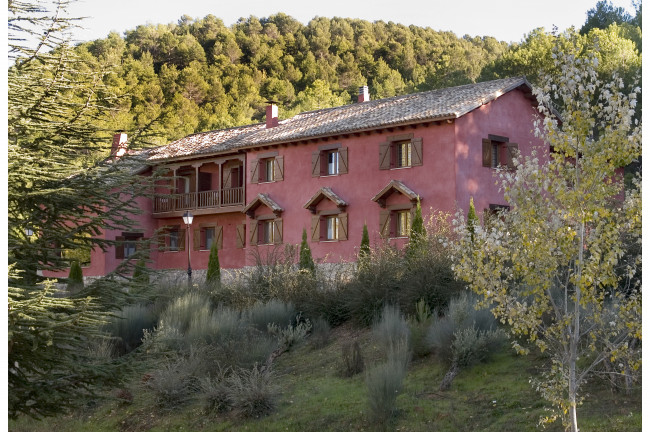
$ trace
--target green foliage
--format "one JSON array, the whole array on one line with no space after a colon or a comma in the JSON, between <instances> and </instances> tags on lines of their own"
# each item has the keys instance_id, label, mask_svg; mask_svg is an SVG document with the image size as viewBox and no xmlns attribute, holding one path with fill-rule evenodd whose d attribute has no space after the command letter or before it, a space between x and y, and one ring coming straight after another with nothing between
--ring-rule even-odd
<instances>
[{"instance_id":1,"label":"green foliage","mask_svg":"<svg viewBox=\"0 0 650 432\"><path fill-rule=\"evenodd\" d=\"M152 306L137 304L125 306L107 326L107 330L111 336L115 338L115 354L122 355L131 352L141 344L145 330L152 330L155 326L157 322Z\"/></svg>"},{"instance_id":2,"label":"green foliage","mask_svg":"<svg viewBox=\"0 0 650 432\"><path fill-rule=\"evenodd\" d=\"M480 222L476 213L475 206L474 207L473 197L470 197L470 201L467 219L467 228L473 241L476 226L481 223Z\"/></svg>"},{"instance_id":3,"label":"green foliage","mask_svg":"<svg viewBox=\"0 0 650 432\"><path fill-rule=\"evenodd\" d=\"M69 292L77 292L82 289L83 289L84 285L83 274L81 266L78 260L71 263L69 274L67 281L67 287Z\"/></svg>"},{"instance_id":4,"label":"green foliage","mask_svg":"<svg viewBox=\"0 0 650 432\"><path fill-rule=\"evenodd\" d=\"M359 249L358 258L358 265L363 266L367 265L368 261L370 258L370 247L369 236L367 226L368 225L364 223L362 234L362 237Z\"/></svg>"},{"instance_id":5,"label":"green foliage","mask_svg":"<svg viewBox=\"0 0 650 432\"><path fill-rule=\"evenodd\" d=\"M303 229L301 245L300 246L299 269L308 271L313 273L315 270L315 264L313 260L310 248L307 241L307 234L305 229Z\"/></svg>"},{"instance_id":6,"label":"green foliage","mask_svg":"<svg viewBox=\"0 0 650 432\"><path fill-rule=\"evenodd\" d=\"M368 371L365 379L368 392L368 398L370 410L370 417L373 422L379 424L384 424L392 419L396 411L396 400L402 389L404 380L406 376L409 359L409 353L407 345L404 340L403 343L391 348L385 363L381 363Z\"/></svg>"},{"instance_id":7,"label":"green foliage","mask_svg":"<svg viewBox=\"0 0 650 432\"><path fill-rule=\"evenodd\" d=\"M536 92L542 116L536 124L535 132L544 142L545 148L553 148L557 157L541 160L537 154L520 158L516 172L500 172L500 184L511 209L484 229L477 227L474 240L481 248L473 247L463 218L456 221L457 235L455 271L488 303L493 305L495 315L509 324L514 347L522 354L528 353L531 346L521 343L523 337L549 357L548 369L533 381L537 389L557 408L567 427L578 431L577 407L581 399L580 387L592 375L633 374L640 366L640 352L633 341L641 338L640 316L641 310L640 286L634 281L641 262L639 255L621 260L630 244L639 244L641 237L641 219L640 190L634 187L622 196L624 184L619 170L641 156L641 124L634 119L638 88L629 92L623 79L601 82L597 52L576 58L574 51L580 48L578 39L561 37L564 42L574 44L566 52L562 43L553 51L555 72ZM605 358L615 359L618 372L601 370ZM550 110L550 106L561 106L560 119ZM616 319L612 319L608 304L614 308Z\"/></svg>"},{"instance_id":8,"label":"green foliage","mask_svg":"<svg viewBox=\"0 0 650 432\"><path fill-rule=\"evenodd\" d=\"M219 262L217 242L213 242L212 247L211 245L206 278L206 284L211 286L215 285L219 285L221 282L221 271Z\"/></svg>"},{"instance_id":9,"label":"green foliage","mask_svg":"<svg viewBox=\"0 0 650 432\"><path fill-rule=\"evenodd\" d=\"M409 233L409 242L406 249L407 259L416 259L418 255L426 253L427 242L426 239L426 230L424 226L424 223L420 201L418 196L416 208Z\"/></svg>"},{"instance_id":10,"label":"green foliage","mask_svg":"<svg viewBox=\"0 0 650 432\"><path fill-rule=\"evenodd\" d=\"M343 372L344 376L349 377L356 375L364 370L364 359L359 342L355 340L356 341L348 341L342 345L342 358L344 367Z\"/></svg>"},{"instance_id":11,"label":"green foliage","mask_svg":"<svg viewBox=\"0 0 650 432\"><path fill-rule=\"evenodd\" d=\"M375 248L367 265L359 268L355 276L340 293L343 310L349 312L349 317L363 325L369 326L380 313L385 304L399 305L400 310L407 314L414 314L414 306L422 298L431 309L444 308L452 295L460 290L464 285L455 278L451 266L451 259L445 245L449 243L449 225L445 214L440 213L433 216L427 223L428 227L426 237L420 237L417 254L413 248L409 254L390 247L382 246Z\"/></svg>"},{"instance_id":12,"label":"green foliage","mask_svg":"<svg viewBox=\"0 0 650 432\"><path fill-rule=\"evenodd\" d=\"M597 3L595 7L587 11L587 17L586 21L580 30L580 34L587 34L591 30L595 28L601 29L605 29L614 23L619 24L628 23L632 22L633 18L623 7L616 7L610 2L612 1L602 0Z\"/></svg>"},{"instance_id":13,"label":"green foliage","mask_svg":"<svg viewBox=\"0 0 650 432\"><path fill-rule=\"evenodd\" d=\"M372 328L373 335L381 344L385 352L389 352L399 345L404 343L408 348L409 334L409 328L407 322L400 312L399 308L389 305L385 305L382 312L380 319L376 321Z\"/></svg>"},{"instance_id":14,"label":"green foliage","mask_svg":"<svg viewBox=\"0 0 650 432\"><path fill-rule=\"evenodd\" d=\"M228 397L234 411L237 416L245 418L259 418L268 415L275 409L279 395L277 386L273 382L273 376L270 370L262 368L256 365L250 370L240 369L233 373L227 378L228 390Z\"/></svg>"},{"instance_id":15,"label":"green foliage","mask_svg":"<svg viewBox=\"0 0 650 432\"><path fill-rule=\"evenodd\" d=\"M282 326L290 324L296 318L296 310L292 303L285 303L277 299L273 299L266 302L257 302L246 311L246 318L250 325L261 331L266 331L269 324L274 324Z\"/></svg>"},{"instance_id":16,"label":"green foliage","mask_svg":"<svg viewBox=\"0 0 650 432\"><path fill-rule=\"evenodd\" d=\"M14 417L21 413L36 417L49 416L66 410L97 389L95 385L119 378L116 366L92 356L89 343L101 337L100 328L110 313L125 304L128 296L121 278L112 275L94 282L65 298L55 295L52 284L41 276L45 270L65 271L69 265L67 257L71 253L112 246L115 242L100 235L104 230L126 231L135 224L136 200L146 190L146 183L133 178L134 160L129 157L116 161L105 160L110 140L103 127L118 102L112 88L106 84L112 68L99 66L93 57L71 47L63 32L76 21L64 18L68 2L37 2L14 2L9 3L8 136L8 262L10 267L9 286L9 347L8 358L9 416ZM126 262L116 272L126 276L133 271ZM25 234L27 227L36 234L30 237Z\"/></svg>"}]
</instances>

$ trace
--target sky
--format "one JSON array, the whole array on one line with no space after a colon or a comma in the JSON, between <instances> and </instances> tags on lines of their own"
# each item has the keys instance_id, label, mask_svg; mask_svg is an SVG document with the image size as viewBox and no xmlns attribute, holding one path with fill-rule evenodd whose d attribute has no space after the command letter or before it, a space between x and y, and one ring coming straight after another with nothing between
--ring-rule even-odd
<instances>
[{"instance_id":1,"label":"sky","mask_svg":"<svg viewBox=\"0 0 650 432\"><path fill-rule=\"evenodd\" d=\"M193 18L202 18L210 14L222 19L227 26L234 24L239 18L253 15L261 19L282 11L306 25L315 16L353 18L375 21L379 20L430 28L440 31L452 31L458 36L492 36L501 41L520 42L527 33L540 26L551 32L554 25L563 30L571 26L579 28L585 23L587 10L595 7L597 0L459 0L452 1L384 0L365 1L341 0L310 1L306 0L232 0L228 1L212 0L79 0L70 7L70 17L89 17L81 22L85 29L76 31L74 38L80 42L106 37L110 31L116 31L121 35L141 24L161 24L176 23L182 15L188 15ZM632 16L634 12L631 0L612 0L613 5L625 8Z\"/></svg>"}]
</instances>

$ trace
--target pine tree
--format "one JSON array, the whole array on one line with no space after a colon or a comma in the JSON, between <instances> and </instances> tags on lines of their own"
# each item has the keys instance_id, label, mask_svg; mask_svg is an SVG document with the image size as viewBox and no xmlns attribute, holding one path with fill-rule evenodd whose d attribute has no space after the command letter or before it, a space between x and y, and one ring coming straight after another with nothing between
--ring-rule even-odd
<instances>
[{"instance_id":1,"label":"pine tree","mask_svg":"<svg viewBox=\"0 0 650 432\"><path fill-rule=\"evenodd\" d=\"M470 201L467 219L467 229L470 234L472 242L474 239L475 227L480 223L478 219L473 201L473 197L470 197Z\"/></svg>"},{"instance_id":2,"label":"pine tree","mask_svg":"<svg viewBox=\"0 0 650 432\"><path fill-rule=\"evenodd\" d=\"M305 229L303 229L302 239L300 249L299 268L302 270L306 270L313 273L315 270L315 264L313 260L310 248L307 241L307 234Z\"/></svg>"},{"instance_id":3,"label":"pine tree","mask_svg":"<svg viewBox=\"0 0 650 432\"><path fill-rule=\"evenodd\" d=\"M126 302L128 295L119 279L111 275L64 297L55 294L54 282L43 277L42 270L63 270L68 268L65 251L96 247L103 249L116 243L99 235L105 230L128 230L134 223L137 208L135 199L144 192L142 179L135 179L132 173L135 167L132 158L104 161L111 140L98 124L109 112L113 98L104 85L103 78L107 70L97 71L88 57L79 57L67 42L63 31L74 23L64 15L68 1L43 2L9 2L8 138L8 251L9 270L8 293L8 412L13 419L20 413L35 417L54 415L74 406L94 391L95 385L116 379L118 370L109 361L90 357L89 342L102 337L101 327L109 318L111 313ZM132 263L128 260L118 268L123 275L131 272Z\"/></svg>"},{"instance_id":4,"label":"pine tree","mask_svg":"<svg viewBox=\"0 0 650 432\"><path fill-rule=\"evenodd\" d=\"M221 273L219 260L218 253L218 246L216 242L213 242L210 251L207 273L206 274L206 284L211 285L219 285L221 281Z\"/></svg>"},{"instance_id":5,"label":"pine tree","mask_svg":"<svg viewBox=\"0 0 650 432\"><path fill-rule=\"evenodd\" d=\"M367 226L368 225L364 223L361 242L360 245L358 257L358 266L361 267L367 265L370 259L370 255L371 251L370 252L369 236Z\"/></svg>"}]
</instances>

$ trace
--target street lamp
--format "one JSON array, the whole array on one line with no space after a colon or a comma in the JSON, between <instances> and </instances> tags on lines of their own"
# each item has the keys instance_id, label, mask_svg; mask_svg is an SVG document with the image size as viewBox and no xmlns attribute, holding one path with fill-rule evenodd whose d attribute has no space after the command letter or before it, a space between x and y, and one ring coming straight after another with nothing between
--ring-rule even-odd
<instances>
[{"instance_id":1,"label":"street lamp","mask_svg":"<svg viewBox=\"0 0 650 432\"><path fill-rule=\"evenodd\" d=\"M186 247L188 254L188 268L187 272L188 276L188 287L191 288L192 284L191 280L192 276L190 248L190 229L193 219L193 215L190 211L186 211L183 215L183 220L187 227Z\"/></svg>"}]
</instances>

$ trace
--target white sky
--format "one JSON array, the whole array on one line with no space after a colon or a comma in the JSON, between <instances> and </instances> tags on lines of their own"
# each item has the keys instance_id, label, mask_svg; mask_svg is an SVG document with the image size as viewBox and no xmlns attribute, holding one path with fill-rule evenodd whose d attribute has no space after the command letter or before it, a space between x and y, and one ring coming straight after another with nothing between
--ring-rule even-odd
<instances>
[{"instance_id":1,"label":"white sky","mask_svg":"<svg viewBox=\"0 0 650 432\"><path fill-rule=\"evenodd\" d=\"M110 31L116 31L121 35L141 24L162 24L175 23L185 14L197 19L212 14L221 19L229 27L241 17L255 16L259 18L282 12L305 24L315 16L357 18L373 21L380 20L431 28L443 31L452 31L458 36L492 36L505 42L519 42L528 33L538 27L543 27L549 32L555 24L561 31L573 25L579 29L586 20L586 12L597 4L597 0L459 0L452 1L386 0L363 1L345 0L312 1L308 0L233 0L227 1L211 0L80 0L70 7L70 16L88 16L82 23L85 28L74 35L79 41L92 40L106 37ZM631 0L612 0L613 5L626 8L630 14L634 14Z\"/></svg>"}]
</instances>

